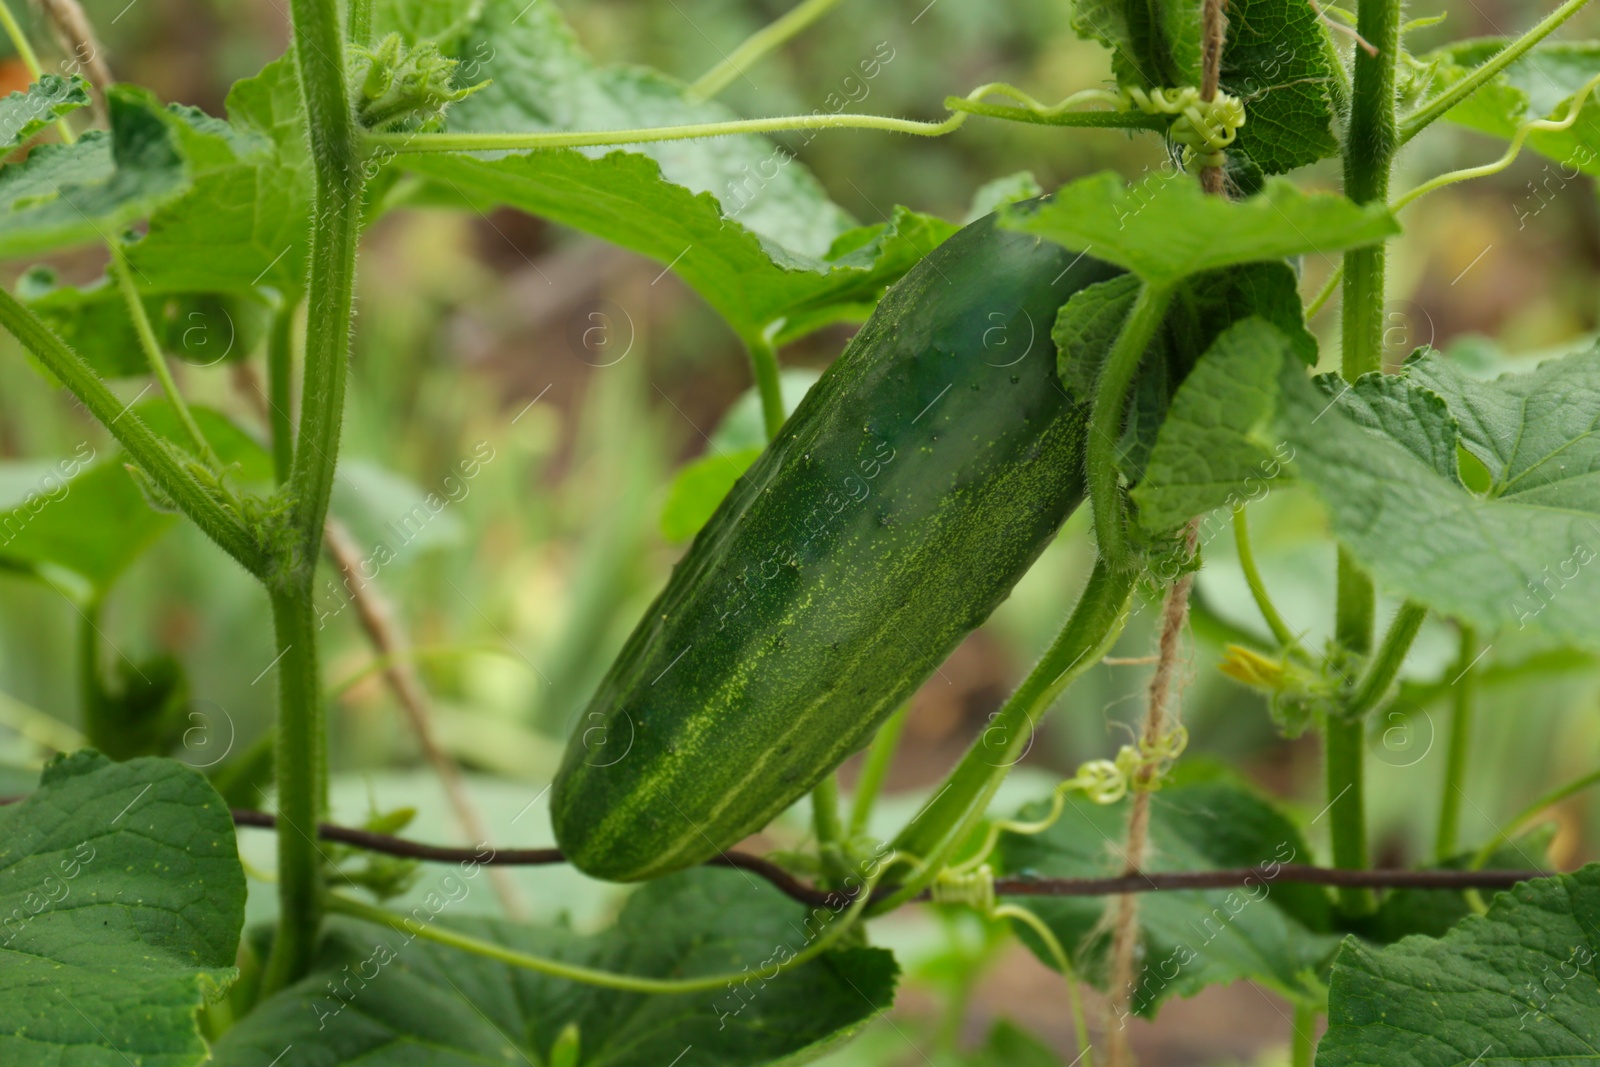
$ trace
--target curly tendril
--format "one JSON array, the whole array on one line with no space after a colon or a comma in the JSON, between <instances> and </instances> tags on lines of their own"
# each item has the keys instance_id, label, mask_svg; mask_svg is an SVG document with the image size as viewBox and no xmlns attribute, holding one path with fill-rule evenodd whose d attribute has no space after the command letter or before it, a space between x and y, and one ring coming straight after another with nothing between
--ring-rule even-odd
<instances>
[{"instance_id":1,"label":"curly tendril","mask_svg":"<svg viewBox=\"0 0 1600 1067\"><path fill-rule=\"evenodd\" d=\"M1090 89L1073 94L1053 105L1047 105L1007 83L990 83L973 90L966 97L947 100L947 106L960 111L962 104L979 104L986 96L997 95L1007 98L1034 119L1045 120L1057 119L1087 105L1103 104L1118 112L1138 112L1152 116L1168 116L1176 118L1169 128L1169 137L1184 148L1184 165L1203 168L1224 166L1226 149L1232 145L1247 119L1243 99L1220 90L1210 102L1202 99L1200 89L1193 86L1147 89L1127 85L1116 90Z\"/></svg>"}]
</instances>

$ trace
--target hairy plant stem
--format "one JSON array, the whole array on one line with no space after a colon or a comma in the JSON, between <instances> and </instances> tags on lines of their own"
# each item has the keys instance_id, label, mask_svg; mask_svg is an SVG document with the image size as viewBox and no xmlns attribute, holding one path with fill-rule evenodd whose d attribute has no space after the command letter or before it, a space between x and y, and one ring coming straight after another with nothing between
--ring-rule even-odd
<instances>
[{"instance_id":1,"label":"hairy plant stem","mask_svg":"<svg viewBox=\"0 0 1600 1067\"><path fill-rule=\"evenodd\" d=\"M291 508L288 552L270 581L278 651L279 700L277 767L280 809L295 831L279 838L279 929L263 980L266 993L299 979L309 969L322 917L325 894L320 856L314 842L315 827L326 802L326 723L317 665L312 589L338 453L349 350L355 267L364 176L344 70L344 41L337 0L291 0L294 50L310 137L314 185L300 425L287 490Z\"/></svg>"},{"instance_id":2,"label":"hairy plant stem","mask_svg":"<svg viewBox=\"0 0 1600 1067\"><path fill-rule=\"evenodd\" d=\"M1474 667L1480 654L1476 648L1477 636L1473 627L1462 623L1460 627L1458 659L1452 670L1454 678L1451 722L1445 774L1441 789L1440 810L1434 852L1435 859L1441 863L1455 855L1459 844L1460 813L1468 759L1471 750L1477 682Z\"/></svg>"},{"instance_id":3,"label":"hairy plant stem","mask_svg":"<svg viewBox=\"0 0 1600 1067\"><path fill-rule=\"evenodd\" d=\"M1457 105L1471 96L1584 7L1590 0L1569 0L1520 37L1510 43L1493 57L1477 67L1468 75L1422 105L1405 119L1399 130L1399 144L1403 145Z\"/></svg>"},{"instance_id":4,"label":"hairy plant stem","mask_svg":"<svg viewBox=\"0 0 1600 1067\"><path fill-rule=\"evenodd\" d=\"M1122 431L1128 392L1142 359L1162 321L1171 299L1172 288L1143 283L1100 372L1091 414L1086 449L1088 481L1100 556L1116 569L1131 570L1135 567L1125 544L1124 511L1115 452Z\"/></svg>"},{"instance_id":5,"label":"hairy plant stem","mask_svg":"<svg viewBox=\"0 0 1600 1067\"><path fill-rule=\"evenodd\" d=\"M1127 618L1129 601L1139 573L1135 568L1113 568L1102 557L1096 564L1072 614L1044 656L997 713L930 803L897 834L894 850L912 860L911 868L897 890L883 902L874 902L872 913L886 912L914 898L936 878L953 853L981 819L1000 784L1027 749L1039 721L1070 682L1098 663L1119 637ZM998 745L991 743L993 738L1004 738Z\"/></svg>"},{"instance_id":6,"label":"hairy plant stem","mask_svg":"<svg viewBox=\"0 0 1600 1067\"><path fill-rule=\"evenodd\" d=\"M101 601L97 598L77 606L80 616L77 653L81 708L81 727L85 744L110 754L120 749L120 724L111 719L109 702L100 670L100 633L98 623L101 613Z\"/></svg>"},{"instance_id":7,"label":"hairy plant stem","mask_svg":"<svg viewBox=\"0 0 1600 1067\"><path fill-rule=\"evenodd\" d=\"M851 835L864 833L896 752L911 706L908 700L881 725L869 748L855 788L849 825Z\"/></svg>"},{"instance_id":8,"label":"hairy plant stem","mask_svg":"<svg viewBox=\"0 0 1600 1067\"><path fill-rule=\"evenodd\" d=\"M1393 619L1382 643L1348 697L1342 710L1344 717L1354 720L1362 719L1382 701L1396 677L1427 613L1427 608L1415 602L1408 601L1401 606Z\"/></svg>"},{"instance_id":9,"label":"hairy plant stem","mask_svg":"<svg viewBox=\"0 0 1600 1067\"><path fill-rule=\"evenodd\" d=\"M804 1L750 36L712 68L688 86L684 94L690 101L701 102L715 97L751 65L801 32L839 4L840 0L802 0Z\"/></svg>"},{"instance_id":10,"label":"hairy plant stem","mask_svg":"<svg viewBox=\"0 0 1600 1067\"><path fill-rule=\"evenodd\" d=\"M358 46L364 46L370 43L372 24L372 0L349 0L349 10L348 17L350 42Z\"/></svg>"},{"instance_id":11,"label":"hairy plant stem","mask_svg":"<svg viewBox=\"0 0 1600 1067\"><path fill-rule=\"evenodd\" d=\"M149 368L158 381L177 418L194 445L199 455L215 468L221 465L178 388L156 337L124 253L115 242L106 242L110 254L109 269L123 297Z\"/></svg>"},{"instance_id":12,"label":"hairy plant stem","mask_svg":"<svg viewBox=\"0 0 1600 1067\"><path fill-rule=\"evenodd\" d=\"M829 772L812 791L811 798L814 831L825 877L829 884L840 886L849 874L849 865L843 849L844 833L838 810L838 790L836 773Z\"/></svg>"},{"instance_id":13,"label":"hairy plant stem","mask_svg":"<svg viewBox=\"0 0 1600 1067\"><path fill-rule=\"evenodd\" d=\"M1245 508L1241 506L1234 510L1233 521L1236 547L1239 561L1253 599L1274 637L1284 649L1298 648L1298 641L1272 601L1256 563L1250 538Z\"/></svg>"},{"instance_id":14,"label":"hairy plant stem","mask_svg":"<svg viewBox=\"0 0 1600 1067\"><path fill-rule=\"evenodd\" d=\"M254 575L264 576L268 569L267 556L255 535L213 489L200 481L175 451L118 398L92 368L28 308L8 292L0 288L0 325L14 336L41 364L81 401L90 414L110 431L135 463L201 530Z\"/></svg>"},{"instance_id":15,"label":"hairy plant stem","mask_svg":"<svg viewBox=\"0 0 1600 1067\"><path fill-rule=\"evenodd\" d=\"M1344 193L1358 203L1387 202L1394 154L1398 145L1395 87L1400 46L1401 0L1359 0L1356 31L1372 50L1359 48L1355 51L1349 123L1344 147ZM1347 251L1343 258L1342 373L1348 382L1382 369L1386 247L1379 245ZM1363 726L1359 719L1329 721L1326 740L1326 766L1334 866L1354 869L1368 866L1363 773ZM1342 547L1339 551L1335 639L1344 651L1359 655L1371 650L1375 597L1372 580ZM1348 915L1369 914L1377 905L1371 890L1340 889L1339 908Z\"/></svg>"},{"instance_id":16,"label":"hairy plant stem","mask_svg":"<svg viewBox=\"0 0 1600 1067\"><path fill-rule=\"evenodd\" d=\"M960 127L968 115L964 111L940 122L927 122L883 116L854 114L815 114L610 130L521 133L368 133L363 140L369 149L386 149L396 154L492 150L519 151L569 147L608 146L811 129L867 129L927 136L942 136Z\"/></svg>"},{"instance_id":17,"label":"hairy plant stem","mask_svg":"<svg viewBox=\"0 0 1600 1067\"><path fill-rule=\"evenodd\" d=\"M1298 1001L1294 1009L1291 1040L1291 1067L1313 1067L1316 1047L1315 1028L1320 1014L1315 1007Z\"/></svg>"},{"instance_id":18,"label":"hairy plant stem","mask_svg":"<svg viewBox=\"0 0 1600 1067\"><path fill-rule=\"evenodd\" d=\"M289 985L309 971L326 905L322 853L317 844L317 830L326 802L326 735L316 651L316 624L310 591L279 589L270 592L278 656L276 667L280 702L276 755L278 838L278 897L281 916L262 980L264 995Z\"/></svg>"},{"instance_id":19,"label":"hairy plant stem","mask_svg":"<svg viewBox=\"0 0 1600 1067\"><path fill-rule=\"evenodd\" d=\"M786 418L785 407L782 394L781 371L775 346L767 336L753 335L746 339L746 345L760 402L765 433L769 441L776 437Z\"/></svg>"},{"instance_id":20,"label":"hairy plant stem","mask_svg":"<svg viewBox=\"0 0 1600 1067\"><path fill-rule=\"evenodd\" d=\"M272 455L275 477L279 485L285 485L290 478L294 449L294 427L291 412L291 383L294 351L294 328L297 304L285 299L274 312L268 337L267 366L266 416L270 430Z\"/></svg>"}]
</instances>

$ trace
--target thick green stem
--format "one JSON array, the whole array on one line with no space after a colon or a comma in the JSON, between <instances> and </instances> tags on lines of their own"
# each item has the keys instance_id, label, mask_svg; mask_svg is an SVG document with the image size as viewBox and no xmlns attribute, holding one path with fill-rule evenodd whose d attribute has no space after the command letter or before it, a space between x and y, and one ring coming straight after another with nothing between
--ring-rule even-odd
<instances>
[{"instance_id":1,"label":"thick green stem","mask_svg":"<svg viewBox=\"0 0 1600 1067\"><path fill-rule=\"evenodd\" d=\"M885 721L874 738L865 758L855 789L849 827L851 835L865 833L877 799L881 792L910 711L909 700Z\"/></svg>"},{"instance_id":2,"label":"thick green stem","mask_svg":"<svg viewBox=\"0 0 1600 1067\"><path fill-rule=\"evenodd\" d=\"M1304 1003L1296 1003L1293 1020L1293 1032L1291 1040L1291 1067L1313 1067L1316 1047L1316 1039L1315 1030L1320 1014L1315 1007Z\"/></svg>"},{"instance_id":3,"label":"thick green stem","mask_svg":"<svg viewBox=\"0 0 1600 1067\"><path fill-rule=\"evenodd\" d=\"M1369 866L1364 803L1364 721L1329 717L1325 736L1325 756L1328 810L1333 867L1345 869L1364 869ZM1338 892L1340 910L1347 915L1356 916L1371 914L1376 908L1376 899L1372 889L1341 887Z\"/></svg>"},{"instance_id":4,"label":"thick green stem","mask_svg":"<svg viewBox=\"0 0 1600 1067\"><path fill-rule=\"evenodd\" d=\"M1427 607L1408 600L1396 613L1381 645L1347 699L1343 711L1344 717L1354 720L1362 719L1381 702L1393 683L1427 614Z\"/></svg>"},{"instance_id":5,"label":"thick green stem","mask_svg":"<svg viewBox=\"0 0 1600 1067\"><path fill-rule=\"evenodd\" d=\"M836 774L831 772L812 790L811 797L814 831L824 871L832 884L841 885L850 872L843 848L844 832L838 809L838 788Z\"/></svg>"},{"instance_id":6,"label":"thick green stem","mask_svg":"<svg viewBox=\"0 0 1600 1067\"><path fill-rule=\"evenodd\" d=\"M1100 556L1118 569L1133 570L1125 545L1124 512L1115 453L1116 443L1121 436L1128 393L1141 361L1164 316L1171 297L1171 288L1143 283L1102 368L1096 388L1086 449L1086 463Z\"/></svg>"},{"instance_id":7,"label":"thick green stem","mask_svg":"<svg viewBox=\"0 0 1600 1067\"><path fill-rule=\"evenodd\" d=\"M735 79L743 75L748 67L811 25L838 4L841 0L804 0L800 4L750 36L715 66L693 82L683 94L690 100L698 102L713 98Z\"/></svg>"},{"instance_id":8,"label":"thick green stem","mask_svg":"<svg viewBox=\"0 0 1600 1067\"><path fill-rule=\"evenodd\" d=\"M982 817L1001 782L1028 749L1041 717L1069 684L1100 661L1121 634L1138 570L1112 567L1103 559L1098 560L1073 613L1043 658L1001 708L929 804L900 832L893 845L896 851L917 861L896 893L871 911L880 913L897 907L927 888Z\"/></svg>"},{"instance_id":9,"label":"thick green stem","mask_svg":"<svg viewBox=\"0 0 1600 1067\"><path fill-rule=\"evenodd\" d=\"M294 428L291 413L291 387L296 304L286 299L274 313L267 347L267 371L268 411L275 478L279 485L286 484L291 474L294 445Z\"/></svg>"},{"instance_id":10,"label":"thick green stem","mask_svg":"<svg viewBox=\"0 0 1600 1067\"><path fill-rule=\"evenodd\" d=\"M1442 862L1455 855L1458 847L1461 804L1472 740L1476 684L1475 664L1480 655L1476 648L1476 633L1472 627L1461 624L1457 664L1452 669L1454 679L1451 723L1445 775L1441 791L1440 811L1434 853L1437 861Z\"/></svg>"},{"instance_id":11,"label":"thick green stem","mask_svg":"<svg viewBox=\"0 0 1600 1067\"><path fill-rule=\"evenodd\" d=\"M289 476L293 545L281 573L274 575L271 587L279 660L278 803L290 831L279 835L279 927L263 985L270 992L302 977L309 968L323 913L325 889L313 828L326 802L326 737L317 662L311 590L335 471L346 382L363 175L344 71L344 42L337 0L292 0L293 35L302 97L309 129L315 179L300 428Z\"/></svg>"},{"instance_id":12,"label":"thick green stem","mask_svg":"<svg viewBox=\"0 0 1600 1067\"><path fill-rule=\"evenodd\" d=\"M1326 732L1326 782L1334 867L1345 869L1365 869L1369 864L1364 796L1364 747L1366 714L1386 695L1426 615L1426 608L1408 601L1396 614L1382 644L1338 714L1329 716ZM1376 897L1371 889L1343 887L1339 891L1340 909L1348 916L1370 915L1376 908Z\"/></svg>"},{"instance_id":13,"label":"thick green stem","mask_svg":"<svg viewBox=\"0 0 1600 1067\"><path fill-rule=\"evenodd\" d=\"M359 46L370 44L372 16L372 0L349 0L349 35L352 43Z\"/></svg>"},{"instance_id":14,"label":"thick green stem","mask_svg":"<svg viewBox=\"0 0 1600 1067\"><path fill-rule=\"evenodd\" d=\"M98 625L101 609L99 599L79 605L80 619L77 650L83 736L86 744L108 754L116 752L120 746L119 724L110 719L110 707L100 669L100 634Z\"/></svg>"},{"instance_id":15,"label":"thick green stem","mask_svg":"<svg viewBox=\"0 0 1600 1067\"><path fill-rule=\"evenodd\" d=\"M0 288L0 326L6 329L85 405L90 414L108 428L132 459L204 532L253 574L263 576L267 570L266 555L252 532L226 504L185 467L183 460L110 390L98 374L29 308Z\"/></svg>"},{"instance_id":16,"label":"thick green stem","mask_svg":"<svg viewBox=\"0 0 1600 1067\"><path fill-rule=\"evenodd\" d=\"M786 416L782 393L781 373L775 346L765 337L757 335L745 339L761 407L765 432L768 440L774 439L784 423Z\"/></svg>"},{"instance_id":17,"label":"thick green stem","mask_svg":"<svg viewBox=\"0 0 1600 1067\"><path fill-rule=\"evenodd\" d=\"M1247 518L1243 506L1234 511L1233 521L1236 547L1240 563L1253 599L1275 638L1283 648L1294 648L1299 644L1293 632L1281 616L1269 595L1256 563L1249 535Z\"/></svg>"},{"instance_id":18,"label":"thick green stem","mask_svg":"<svg viewBox=\"0 0 1600 1067\"><path fill-rule=\"evenodd\" d=\"M316 843L316 827L323 814L326 779L326 737L315 644L316 624L310 592L272 591L271 598L278 658L276 662L280 705L275 766L278 795L278 889L280 920L263 980L263 991L270 994L303 976L310 968L326 903L322 854Z\"/></svg>"},{"instance_id":19,"label":"thick green stem","mask_svg":"<svg viewBox=\"0 0 1600 1067\"><path fill-rule=\"evenodd\" d=\"M1358 0L1357 31L1374 50L1356 49L1351 87L1350 116L1344 152L1344 193L1357 203L1387 202L1393 158L1397 145L1395 84L1400 44L1401 0ZM1332 715L1327 726L1326 749L1327 790L1335 866L1360 869L1368 864L1363 781L1363 722ZM1386 248L1380 245L1346 251L1343 261L1342 372L1348 382L1382 368ZM1335 638L1345 653L1363 655L1371 649L1375 598L1371 578L1341 546L1338 561ZM1340 890L1340 909L1351 915L1368 914L1377 906L1371 890L1346 888Z\"/></svg>"},{"instance_id":20,"label":"thick green stem","mask_svg":"<svg viewBox=\"0 0 1600 1067\"><path fill-rule=\"evenodd\" d=\"M1378 51L1373 55L1360 48L1355 54L1351 108L1344 158L1344 195L1358 203L1387 203L1394 154L1398 146L1395 86L1400 40L1401 0L1359 0L1357 32ZM1343 337L1343 373L1348 382L1382 367L1386 248L1378 245L1350 250L1344 256Z\"/></svg>"},{"instance_id":21,"label":"thick green stem","mask_svg":"<svg viewBox=\"0 0 1600 1067\"><path fill-rule=\"evenodd\" d=\"M1521 57L1586 5L1590 0L1568 0L1534 27L1475 69L1471 73L1420 107L1405 120L1399 131L1399 143L1403 145L1427 127L1480 89L1507 67Z\"/></svg>"}]
</instances>

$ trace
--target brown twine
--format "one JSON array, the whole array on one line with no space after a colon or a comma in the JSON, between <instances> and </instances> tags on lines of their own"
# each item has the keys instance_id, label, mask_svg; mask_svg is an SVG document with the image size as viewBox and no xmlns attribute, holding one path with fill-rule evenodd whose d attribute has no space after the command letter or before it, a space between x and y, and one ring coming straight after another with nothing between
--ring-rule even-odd
<instances>
[{"instance_id":1,"label":"brown twine","mask_svg":"<svg viewBox=\"0 0 1600 1067\"><path fill-rule=\"evenodd\" d=\"M76 0L37 0L59 46L66 54L68 63L80 65L94 88L95 114L101 121L106 120L105 91L114 82L103 49L84 10Z\"/></svg>"},{"instance_id":2,"label":"brown twine","mask_svg":"<svg viewBox=\"0 0 1600 1067\"><path fill-rule=\"evenodd\" d=\"M1184 574L1169 588L1164 603L1157 664L1148 688L1148 703L1140 740L1142 748L1153 749L1178 720L1178 715L1169 712L1169 699L1180 665L1183 633L1187 627L1193 572ZM1125 1024L1133 996L1138 935L1138 896L1126 894L1117 897L1113 931L1107 1026L1107 1043L1112 1067L1126 1067L1133 1062ZM1155 764L1142 764L1132 784L1132 805L1126 831L1124 876L1138 875L1147 858L1150 811L1151 778L1159 771ZM1197 547L1199 519L1190 521L1185 532L1186 553L1192 557Z\"/></svg>"}]
</instances>

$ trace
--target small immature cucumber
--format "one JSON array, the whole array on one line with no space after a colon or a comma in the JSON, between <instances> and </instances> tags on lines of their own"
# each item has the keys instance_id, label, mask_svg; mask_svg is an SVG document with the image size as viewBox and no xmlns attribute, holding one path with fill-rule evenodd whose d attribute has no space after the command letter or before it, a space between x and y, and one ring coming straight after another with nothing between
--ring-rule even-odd
<instances>
[{"instance_id":1,"label":"small immature cucumber","mask_svg":"<svg viewBox=\"0 0 1600 1067\"><path fill-rule=\"evenodd\" d=\"M628 641L576 725L553 790L555 837L571 863L593 876L622 882L651 878L704 861L765 825L867 741L877 727L1009 593L1083 497L1085 414L1059 386L1051 328L1058 309L1075 291L1113 276L1113 268L1028 236L998 229L990 215L955 234L898 283L714 514Z\"/></svg>"}]
</instances>

